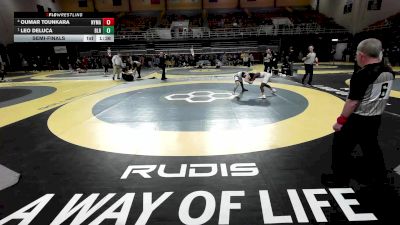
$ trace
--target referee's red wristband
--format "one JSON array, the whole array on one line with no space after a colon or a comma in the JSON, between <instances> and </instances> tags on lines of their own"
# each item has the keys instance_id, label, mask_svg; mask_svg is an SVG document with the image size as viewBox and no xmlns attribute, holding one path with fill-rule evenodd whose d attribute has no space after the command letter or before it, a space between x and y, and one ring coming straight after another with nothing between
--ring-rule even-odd
<instances>
[{"instance_id":1,"label":"referee's red wristband","mask_svg":"<svg viewBox=\"0 0 400 225\"><path fill-rule=\"evenodd\" d=\"M341 125L343 125L347 122L348 118L342 115L337 118L337 123Z\"/></svg>"}]
</instances>

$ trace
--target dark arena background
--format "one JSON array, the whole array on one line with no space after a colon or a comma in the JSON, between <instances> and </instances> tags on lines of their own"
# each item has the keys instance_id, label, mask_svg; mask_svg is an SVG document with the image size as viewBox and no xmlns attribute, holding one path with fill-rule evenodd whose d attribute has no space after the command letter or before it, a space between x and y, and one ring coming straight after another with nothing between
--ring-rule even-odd
<instances>
[{"instance_id":1,"label":"dark arena background","mask_svg":"<svg viewBox=\"0 0 400 225\"><path fill-rule=\"evenodd\" d=\"M400 0L38 0L0 0L0 224L40 225L77 224L119 224L179 225L220 224L252 225L261 224L370 224L393 225L400 223ZM332 145L337 134L332 127L338 121L350 90L356 87L352 77L366 68L357 67L364 53L356 48L360 42L369 38L377 38L383 43L379 63L395 72L393 81L379 89L380 97L386 100L378 133L378 140L385 164L385 179L377 181L374 176L379 157L367 157L369 152L357 145L349 154L351 159L345 172L349 179L344 182L332 179ZM362 144L370 141L368 130L349 133L351 141L363 133ZM310 65L313 69L313 79L302 81ZM309 52L312 45L317 58ZM346 163L339 158L337 162L340 166ZM366 129L373 125L364 123Z\"/></svg>"}]
</instances>

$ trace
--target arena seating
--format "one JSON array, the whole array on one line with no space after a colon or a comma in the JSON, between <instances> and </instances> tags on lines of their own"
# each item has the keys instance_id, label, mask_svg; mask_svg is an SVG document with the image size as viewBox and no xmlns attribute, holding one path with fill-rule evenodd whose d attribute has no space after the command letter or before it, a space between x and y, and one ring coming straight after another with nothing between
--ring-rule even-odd
<instances>
[{"instance_id":1,"label":"arena seating","mask_svg":"<svg viewBox=\"0 0 400 225\"><path fill-rule=\"evenodd\" d=\"M383 43L383 48L385 49L384 53L384 57L387 57L391 65L396 66L400 65L400 29L392 29L400 27L400 13L396 14L385 19L372 24L363 30L364 31L356 35L356 40L361 40L370 37L374 37L380 39Z\"/></svg>"},{"instance_id":2,"label":"arena seating","mask_svg":"<svg viewBox=\"0 0 400 225\"><path fill-rule=\"evenodd\" d=\"M120 23L121 27L120 31L145 31L149 29L150 28L155 27L157 22L158 18L154 16L139 16L130 14L120 18Z\"/></svg>"},{"instance_id":3,"label":"arena seating","mask_svg":"<svg viewBox=\"0 0 400 225\"><path fill-rule=\"evenodd\" d=\"M172 22L176 21L180 21L189 20L189 26L192 27L201 27L202 25L202 18L201 14L193 12L188 12L189 15L179 14L169 14L165 16L162 18L158 27L165 28L169 28Z\"/></svg>"},{"instance_id":4,"label":"arena seating","mask_svg":"<svg viewBox=\"0 0 400 225\"><path fill-rule=\"evenodd\" d=\"M191 11L173 12L160 13L158 16L141 16L129 14L121 18L118 33L117 39L140 40L165 39L218 38L216 39L233 38L256 37L262 35L285 35L302 34L325 33L347 33L347 30L337 24L332 20L314 10L307 9L275 8L274 9L254 10L254 11L234 9L236 10L210 10L205 14L195 10ZM184 28L174 29L173 34L165 34L175 21L190 21L187 29Z\"/></svg>"}]
</instances>

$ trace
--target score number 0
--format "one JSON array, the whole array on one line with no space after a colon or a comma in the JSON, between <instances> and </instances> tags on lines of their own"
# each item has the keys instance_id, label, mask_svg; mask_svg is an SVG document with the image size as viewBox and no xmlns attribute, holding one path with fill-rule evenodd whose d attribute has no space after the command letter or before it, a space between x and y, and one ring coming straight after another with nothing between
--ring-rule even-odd
<instances>
[{"instance_id":1,"label":"score number 0","mask_svg":"<svg viewBox=\"0 0 400 225\"><path fill-rule=\"evenodd\" d=\"M114 32L114 18L103 18L103 34L113 34Z\"/></svg>"},{"instance_id":2,"label":"score number 0","mask_svg":"<svg viewBox=\"0 0 400 225\"><path fill-rule=\"evenodd\" d=\"M114 18L103 18L103 26L114 26Z\"/></svg>"}]
</instances>

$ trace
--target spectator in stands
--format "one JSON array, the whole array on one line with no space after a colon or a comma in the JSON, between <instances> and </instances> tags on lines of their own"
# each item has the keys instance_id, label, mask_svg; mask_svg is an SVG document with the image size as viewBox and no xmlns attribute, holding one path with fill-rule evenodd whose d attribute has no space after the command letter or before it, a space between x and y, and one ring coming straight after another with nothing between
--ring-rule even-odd
<instances>
[{"instance_id":1,"label":"spectator in stands","mask_svg":"<svg viewBox=\"0 0 400 225\"><path fill-rule=\"evenodd\" d=\"M215 59L215 63L216 69L217 69L221 68L222 64L222 63L219 59Z\"/></svg>"},{"instance_id":2,"label":"spectator in stands","mask_svg":"<svg viewBox=\"0 0 400 225\"><path fill-rule=\"evenodd\" d=\"M332 49L330 53L330 54L332 65L334 65L335 61L335 57L336 51L335 47L332 47Z\"/></svg>"},{"instance_id":3,"label":"spectator in stands","mask_svg":"<svg viewBox=\"0 0 400 225\"><path fill-rule=\"evenodd\" d=\"M36 65L36 69L37 71L41 71L42 69L42 67L43 63L42 65L42 60L40 56L36 56L38 57L34 58L35 62L34 60L35 63L33 64Z\"/></svg>"},{"instance_id":4,"label":"spectator in stands","mask_svg":"<svg viewBox=\"0 0 400 225\"><path fill-rule=\"evenodd\" d=\"M383 59L382 61L384 65L390 65L389 54L389 48L384 49L382 50L383 54Z\"/></svg>"},{"instance_id":5,"label":"spectator in stands","mask_svg":"<svg viewBox=\"0 0 400 225\"><path fill-rule=\"evenodd\" d=\"M351 50L348 46L343 52L345 59L346 62L349 62L350 60L350 56L352 51Z\"/></svg>"},{"instance_id":6,"label":"spectator in stands","mask_svg":"<svg viewBox=\"0 0 400 225\"><path fill-rule=\"evenodd\" d=\"M71 71L73 71L73 65L72 67L73 63L72 59L68 56L67 57L68 69Z\"/></svg>"},{"instance_id":7,"label":"spectator in stands","mask_svg":"<svg viewBox=\"0 0 400 225\"><path fill-rule=\"evenodd\" d=\"M26 61L25 57L22 58L22 63L21 64L26 74L29 70L29 64L27 60Z\"/></svg>"},{"instance_id":8,"label":"spectator in stands","mask_svg":"<svg viewBox=\"0 0 400 225\"><path fill-rule=\"evenodd\" d=\"M254 58L253 54L249 54L249 58L251 66L252 65L254 65ZM250 66L250 65L249 64L249 66Z\"/></svg>"},{"instance_id":9,"label":"spectator in stands","mask_svg":"<svg viewBox=\"0 0 400 225\"><path fill-rule=\"evenodd\" d=\"M58 62L57 66L58 70L64 70L63 66L62 65L61 59L59 59Z\"/></svg>"},{"instance_id":10,"label":"spectator in stands","mask_svg":"<svg viewBox=\"0 0 400 225\"><path fill-rule=\"evenodd\" d=\"M301 51L299 51L298 56L298 60L301 61L302 61L303 57L303 52Z\"/></svg>"},{"instance_id":11,"label":"spectator in stands","mask_svg":"<svg viewBox=\"0 0 400 225\"><path fill-rule=\"evenodd\" d=\"M394 52L394 59L396 59L396 63L395 64L396 66L400 64L400 49L398 46Z\"/></svg>"},{"instance_id":12,"label":"spectator in stands","mask_svg":"<svg viewBox=\"0 0 400 225\"><path fill-rule=\"evenodd\" d=\"M139 60L138 61L142 64L140 65L145 65L145 56L141 55L139 58Z\"/></svg>"},{"instance_id":13,"label":"spectator in stands","mask_svg":"<svg viewBox=\"0 0 400 225\"><path fill-rule=\"evenodd\" d=\"M342 61L346 61L347 49L346 47L344 50L343 48L342 55Z\"/></svg>"},{"instance_id":14,"label":"spectator in stands","mask_svg":"<svg viewBox=\"0 0 400 225\"><path fill-rule=\"evenodd\" d=\"M88 69L89 61L87 57L88 56L84 56L82 62L82 68L83 70L87 70Z\"/></svg>"},{"instance_id":15,"label":"spectator in stands","mask_svg":"<svg viewBox=\"0 0 400 225\"><path fill-rule=\"evenodd\" d=\"M293 64L296 60L296 57L295 52L293 46L290 46L289 48L288 55L288 59L290 67L289 69L290 71L290 75L293 76Z\"/></svg>"},{"instance_id":16,"label":"spectator in stands","mask_svg":"<svg viewBox=\"0 0 400 225\"><path fill-rule=\"evenodd\" d=\"M78 57L75 62L75 68L76 70L80 69L81 65L81 61ZM35 63L34 65L36 65Z\"/></svg>"},{"instance_id":17,"label":"spectator in stands","mask_svg":"<svg viewBox=\"0 0 400 225\"><path fill-rule=\"evenodd\" d=\"M242 59L243 61L243 65L249 67L250 67L250 59L249 52L244 52Z\"/></svg>"},{"instance_id":18,"label":"spectator in stands","mask_svg":"<svg viewBox=\"0 0 400 225\"><path fill-rule=\"evenodd\" d=\"M47 58L46 64L47 66L47 70L51 71L52 69L53 71L53 62L50 56L48 57Z\"/></svg>"}]
</instances>

